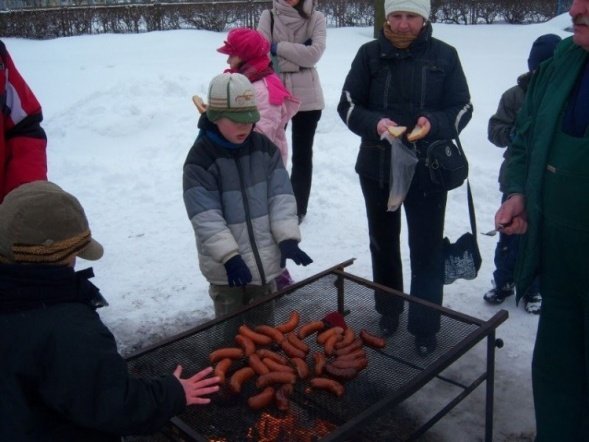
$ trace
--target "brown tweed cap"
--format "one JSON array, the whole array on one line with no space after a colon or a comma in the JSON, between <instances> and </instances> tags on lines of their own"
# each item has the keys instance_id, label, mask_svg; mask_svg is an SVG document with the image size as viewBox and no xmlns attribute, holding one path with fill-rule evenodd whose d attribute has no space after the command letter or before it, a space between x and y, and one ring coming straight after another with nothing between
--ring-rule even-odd
<instances>
[{"instance_id":1,"label":"brown tweed cap","mask_svg":"<svg viewBox=\"0 0 589 442\"><path fill-rule=\"evenodd\" d=\"M103 256L103 247L91 237L88 221L81 205L77 199L52 182L44 181L36 181L19 186L8 194L0 206L0 263L61 264L67 262L74 254L86 260L97 260Z\"/></svg>"}]
</instances>

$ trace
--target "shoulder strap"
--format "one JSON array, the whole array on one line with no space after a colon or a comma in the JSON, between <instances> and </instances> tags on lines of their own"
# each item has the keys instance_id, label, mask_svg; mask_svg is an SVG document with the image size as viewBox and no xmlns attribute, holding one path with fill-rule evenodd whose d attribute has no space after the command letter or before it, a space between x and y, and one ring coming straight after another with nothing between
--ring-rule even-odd
<instances>
[{"instance_id":1,"label":"shoulder strap","mask_svg":"<svg viewBox=\"0 0 589 442\"><path fill-rule=\"evenodd\" d=\"M471 230L474 236L476 242L476 218L472 194L468 177L467 180L467 198L469 211L469 215L471 227ZM460 141L458 134L457 133L455 138L458 149L463 156L465 156L465 154Z\"/></svg>"},{"instance_id":2,"label":"shoulder strap","mask_svg":"<svg viewBox=\"0 0 589 442\"><path fill-rule=\"evenodd\" d=\"M471 229L476 242L476 230L477 232L476 224L476 220L475 211L474 207L472 194L469 181L467 177L467 196L469 212L469 217L470 219Z\"/></svg>"},{"instance_id":3,"label":"shoulder strap","mask_svg":"<svg viewBox=\"0 0 589 442\"><path fill-rule=\"evenodd\" d=\"M272 41L273 39L273 35L274 21L274 17L272 9L269 9L270 14L271 26L270 32L271 36Z\"/></svg>"}]
</instances>

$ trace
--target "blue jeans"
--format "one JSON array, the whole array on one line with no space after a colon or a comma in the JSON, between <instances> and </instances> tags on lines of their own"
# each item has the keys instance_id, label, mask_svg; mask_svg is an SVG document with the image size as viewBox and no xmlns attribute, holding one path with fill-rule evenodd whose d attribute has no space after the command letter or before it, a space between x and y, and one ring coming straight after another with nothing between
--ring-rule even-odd
<instances>
[{"instance_id":1,"label":"blue jeans","mask_svg":"<svg viewBox=\"0 0 589 442\"><path fill-rule=\"evenodd\" d=\"M499 290L503 289L506 285L513 285L514 281L514 271L519 251L520 235L507 235L499 232L499 239L496 246L494 258L495 270L493 276L496 288ZM536 294L539 290L538 278L536 278L533 283L529 291ZM502 203L507 199L507 195L503 194L502 199Z\"/></svg>"}]
</instances>

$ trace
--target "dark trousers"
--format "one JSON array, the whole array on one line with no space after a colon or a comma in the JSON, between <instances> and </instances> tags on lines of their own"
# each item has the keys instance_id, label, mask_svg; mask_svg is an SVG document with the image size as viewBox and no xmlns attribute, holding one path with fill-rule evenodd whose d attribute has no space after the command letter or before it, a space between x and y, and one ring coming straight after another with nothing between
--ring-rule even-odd
<instances>
[{"instance_id":1,"label":"dark trousers","mask_svg":"<svg viewBox=\"0 0 589 442\"><path fill-rule=\"evenodd\" d=\"M514 271L519 249L520 235L507 235L499 232L499 238L495 250L494 258L495 270L493 273L493 278L497 289L501 290L507 285L513 285L514 281ZM537 278L528 292L535 293L539 293L539 283ZM502 197L502 203L506 200L508 195L504 194Z\"/></svg>"},{"instance_id":2,"label":"dark trousers","mask_svg":"<svg viewBox=\"0 0 589 442\"><path fill-rule=\"evenodd\" d=\"M537 432L536 442L569 441L573 442L589 441L589 261L587 253L589 245L589 233L568 228L553 228L546 226L543 230L542 260L541 264L542 304L532 363L532 376Z\"/></svg>"},{"instance_id":3,"label":"dark trousers","mask_svg":"<svg viewBox=\"0 0 589 442\"><path fill-rule=\"evenodd\" d=\"M312 181L312 169L313 145L316 128L321 117L321 110L314 110L312 111L299 111L292 119L292 155L291 182L294 194L297 204L297 214L306 216Z\"/></svg>"},{"instance_id":4,"label":"dark trousers","mask_svg":"<svg viewBox=\"0 0 589 442\"><path fill-rule=\"evenodd\" d=\"M443 298L443 235L447 192L425 193L412 184L403 205L407 222L411 269L411 280L410 295L441 305ZM403 292L403 275L400 248L401 216L400 209L394 212L387 212L387 203L389 192L388 184L381 184L376 181L359 177L365 202L368 224L373 273L373 281ZM436 333L440 327L440 314L433 309L410 303L408 330L415 335L427 335ZM375 308L379 314L399 314L403 309L403 301L383 292L375 291Z\"/></svg>"},{"instance_id":5,"label":"dark trousers","mask_svg":"<svg viewBox=\"0 0 589 442\"><path fill-rule=\"evenodd\" d=\"M514 281L514 269L517 258L519 245L519 235L507 235L499 232L499 239L496 245L494 257L495 271L493 272L493 276L496 288L499 290L503 289L507 285L512 285ZM503 194L501 202L503 203L507 198L508 194Z\"/></svg>"},{"instance_id":6,"label":"dark trousers","mask_svg":"<svg viewBox=\"0 0 589 442\"><path fill-rule=\"evenodd\" d=\"M542 211L540 243L539 272L543 299L532 363L532 377L538 442L567 441L589 441L589 270L589 154L587 138L579 138L556 132L547 163L554 167L544 173L542 185Z\"/></svg>"}]
</instances>

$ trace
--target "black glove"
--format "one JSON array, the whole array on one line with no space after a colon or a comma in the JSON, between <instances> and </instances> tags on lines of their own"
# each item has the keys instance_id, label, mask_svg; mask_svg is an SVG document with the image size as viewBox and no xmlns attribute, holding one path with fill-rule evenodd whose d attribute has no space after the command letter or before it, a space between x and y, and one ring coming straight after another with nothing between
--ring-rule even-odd
<instances>
[{"instance_id":1,"label":"black glove","mask_svg":"<svg viewBox=\"0 0 589 442\"><path fill-rule=\"evenodd\" d=\"M236 255L227 261L224 265L226 269L228 278L228 283L230 287L240 286L244 286L248 284L252 280L252 276L250 271L246 264L240 255Z\"/></svg>"},{"instance_id":2,"label":"black glove","mask_svg":"<svg viewBox=\"0 0 589 442\"><path fill-rule=\"evenodd\" d=\"M285 240L279 243L279 247L281 252L281 262L280 264L281 268L284 268L286 264L286 259L292 259L297 265L301 265L306 266L314 261L304 252L298 247L297 241L293 239L288 239L290 240Z\"/></svg>"},{"instance_id":3,"label":"black glove","mask_svg":"<svg viewBox=\"0 0 589 442\"><path fill-rule=\"evenodd\" d=\"M306 46L312 45L312 39L310 38L308 39L304 42L305 47Z\"/></svg>"}]
</instances>

